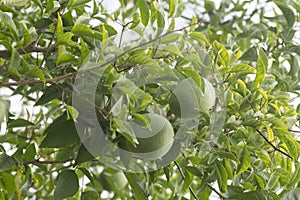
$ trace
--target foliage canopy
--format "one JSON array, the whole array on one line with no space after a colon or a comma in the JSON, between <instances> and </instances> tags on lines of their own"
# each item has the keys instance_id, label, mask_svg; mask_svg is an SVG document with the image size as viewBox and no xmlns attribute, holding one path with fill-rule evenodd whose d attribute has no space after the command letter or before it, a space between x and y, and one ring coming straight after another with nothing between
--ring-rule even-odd
<instances>
[{"instance_id":1,"label":"foliage canopy","mask_svg":"<svg viewBox=\"0 0 300 200\"><path fill-rule=\"evenodd\" d=\"M222 199L297 199L300 195L299 189L300 173L299 157L300 151L298 132L300 111L299 100L299 64L300 48L299 27L300 2L296 0L225 0L218 3L210 0L195 1L190 0L121 0L113 2L93 0L34 0L30 1L2 0L0 6L0 89L1 93L0 102L0 199L24 199L32 197L36 199L100 199L107 195L114 199L208 199L213 196ZM150 124L147 113L159 115L170 122L175 132L174 138L159 137L162 144L174 139L173 150L154 161L144 162L116 150L108 152L102 140L95 140L91 131L95 122L90 119L90 112L95 113L96 122L103 131L106 138L118 147L125 143L135 147L139 140L132 127L133 120L149 128ZM189 102L198 95L207 93L206 85L212 85L216 92L206 99L216 98L213 106L204 107L210 102L200 102L201 109L186 108L190 103L180 108L181 115L171 109L171 99L177 85L185 79L193 80L193 89L181 90ZM86 141L102 151L97 155L85 146ZM13 101L13 97L21 97L20 105ZM13 112L14 107L20 107L20 112ZM139 167L138 173L131 173ZM95 82L95 88L89 87ZM88 98L76 98L82 95Z\"/></svg>"}]
</instances>

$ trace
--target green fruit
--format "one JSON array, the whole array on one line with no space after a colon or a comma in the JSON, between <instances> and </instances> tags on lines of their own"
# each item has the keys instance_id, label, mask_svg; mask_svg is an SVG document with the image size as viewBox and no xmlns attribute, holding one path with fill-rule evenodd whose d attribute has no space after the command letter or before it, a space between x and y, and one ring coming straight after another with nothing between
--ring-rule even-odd
<instances>
[{"instance_id":1,"label":"green fruit","mask_svg":"<svg viewBox=\"0 0 300 200\"><path fill-rule=\"evenodd\" d=\"M181 81L173 91L170 98L170 104L171 112L177 116L184 119L195 118L199 117L200 113L199 111L206 112L214 106L216 97L214 89L212 85L208 80L204 79L205 88L204 93L202 91L194 81L190 78Z\"/></svg>"},{"instance_id":2,"label":"green fruit","mask_svg":"<svg viewBox=\"0 0 300 200\"><path fill-rule=\"evenodd\" d=\"M117 188L118 189L123 189L127 184L127 180L123 172L121 171L113 172L103 171L100 175L99 179L102 186L104 190L111 191L112 191Z\"/></svg>"},{"instance_id":3,"label":"green fruit","mask_svg":"<svg viewBox=\"0 0 300 200\"><path fill-rule=\"evenodd\" d=\"M134 147L130 142L126 141L126 150L132 152L132 156L138 158L146 160L154 160L160 158L168 152L172 146L174 139L174 133L173 128L169 121L165 118L159 115L155 114L145 114L144 116L150 121L149 128L143 125L133 124L132 127L139 143Z\"/></svg>"}]
</instances>

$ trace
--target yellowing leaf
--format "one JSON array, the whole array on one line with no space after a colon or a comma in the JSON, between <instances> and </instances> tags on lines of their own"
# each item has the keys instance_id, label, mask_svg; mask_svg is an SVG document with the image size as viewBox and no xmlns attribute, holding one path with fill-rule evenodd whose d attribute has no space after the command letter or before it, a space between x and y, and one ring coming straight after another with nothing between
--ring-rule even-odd
<instances>
[{"instance_id":1,"label":"yellowing leaf","mask_svg":"<svg viewBox=\"0 0 300 200\"><path fill-rule=\"evenodd\" d=\"M240 164L238 165L236 175L239 175L244 172L250 167L251 161L250 154L246 147L243 150L240 160Z\"/></svg>"},{"instance_id":2,"label":"yellowing leaf","mask_svg":"<svg viewBox=\"0 0 300 200\"><path fill-rule=\"evenodd\" d=\"M219 56L220 61L222 65L226 68L230 63L230 58L227 50L222 44L217 41L214 41L214 44L218 50Z\"/></svg>"},{"instance_id":3,"label":"yellowing leaf","mask_svg":"<svg viewBox=\"0 0 300 200\"><path fill-rule=\"evenodd\" d=\"M267 131L267 135L268 141L272 142L274 139L274 134L270 126L268 125L265 126Z\"/></svg>"},{"instance_id":4,"label":"yellowing leaf","mask_svg":"<svg viewBox=\"0 0 300 200\"><path fill-rule=\"evenodd\" d=\"M108 42L108 40L107 42L108 38L108 33L104 25L102 25L102 47L101 47L103 51L107 46Z\"/></svg>"},{"instance_id":5,"label":"yellowing leaf","mask_svg":"<svg viewBox=\"0 0 300 200\"><path fill-rule=\"evenodd\" d=\"M258 59L256 70L256 77L253 84L253 87L256 88L263 82L267 71L268 61L268 59L263 49L260 48L259 50Z\"/></svg>"},{"instance_id":6,"label":"yellowing leaf","mask_svg":"<svg viewBox=\"0 0 300 200\"><path fill-rule=\"evenodd\" d=\"M243 64L240 64L236 65L232 67L227 70L228 73L241 73L254 74L256 73L256 69L250 66L251 65Z\"/></svg>"},{"instance_id":7,"label":"yellowing leaf","mask_svg":"<svg viewBox=\"0 0 300 200\"><path fill-rule=\"evenodd\" d=\"M57 39L59 40L62 36L64 32L63 31L63 25L61 17L58 11L57 26L57 31L56 29L57 35Z\"/></svg>"}]
</instances>

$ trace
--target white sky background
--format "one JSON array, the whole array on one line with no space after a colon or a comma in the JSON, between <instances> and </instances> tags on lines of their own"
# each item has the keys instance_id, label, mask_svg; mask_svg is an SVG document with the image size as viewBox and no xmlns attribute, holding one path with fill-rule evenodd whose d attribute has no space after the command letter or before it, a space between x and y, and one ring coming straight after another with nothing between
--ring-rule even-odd
<instances>
[{"instance_id":1,"label":"white sky background","mask_svg":"<svg viewBox=\"0 0 300 200\"><path fill-rule=\"evenodd\" d=\"M37 113L42 108L40 107L34 107L32 103L28 105L24 106L23 104L22 97L21 95L17 95L11 96L12 94L11 90L3 88L0 88L0 98L9 99L11 103L10 112L16 114L17 116L21 114L22 112L24 115L24 119L28 117L25 111L26 110L31 114ZM105 9L108 13L113 13L120 5L120 4L118 0L103 0L103 2L102 3ZM185 12L182 14L189 17L192 17L193 13L198 12L191 8L186 8ZM186 26L187 21L179 18L176 20L176 24L177 28L184 26ZM272 7L271 3L269 8L270 10L270 15L272 15L274 7L279 14L281 12L274 4ZM3 135L5 133L6 127L4 123L3 123L0 130L0 135ZM254 9L256 5L254 1L250 4L249 9L249 13ZM217 195L213 194L210 199L212 200L219 199ZM259 18L256 18L259 16L254 16L253 19L253 23L257 23ZM215 0L216 7L219 7L221 0ZM120 32L121 30L121 26L115 25L117 26L113 26ZM5 145L4 143L4 147L8 150L10 148L9 144ZM106 193L100 197L104 198L108 197L108 193ZM300 38L295 42L299 44L300 44ZM299 101L295 101L295 105L296 105L300 102ZM213 187L218 188L217 184L216 183ZM300 26L299 21L296 26ZM13 154L12 150L9 154ZM189 195L185 196L189 198ZM204 2L203 0L201 1L198 2ZM226 21L226 19L223 20ZM168 22L168 20L165 21Z\"/></svg>"}]
</instances>

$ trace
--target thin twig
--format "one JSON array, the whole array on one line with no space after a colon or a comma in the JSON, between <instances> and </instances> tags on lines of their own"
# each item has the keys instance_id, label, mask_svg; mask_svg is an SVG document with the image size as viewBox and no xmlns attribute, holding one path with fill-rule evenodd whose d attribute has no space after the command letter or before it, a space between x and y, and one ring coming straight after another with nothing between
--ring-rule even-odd
<instances>
[{"instance_id":1,"label":"thin twig","mask_svg":"<svg viewBox=\"0 0 300 200\"><path fill-rule=\"evenodd\" d=\"M77 75L84 74L93 70L95 70L103 67L109 64L113 63L123 56L134 50L139 48L150 44L156 41L161 39L166 36L172 34L172 33L182 31L198 23L195 23L176 30L170 31L149 41L138 45L129 49L109 60L97 66L85 69L67 74L51 79L46 79L45 83L55 83L61 80L68 79L66 78L71 78ZM32 79L34 80L29 80L18 82L14 82L0 83L0 86L15 86L26 85L30 85L38 83L42 83L44 82L38 79ZM44 48L44 52L46 49L48 48Z\"/></svg>"},{"instance_id":2,"label":"thin twig","mask_svg":"<svg viewBox=\"0 0 300 200\"><path fill-rule=\"evenodd\" d=\"M45 47L40 47L34 46L34 41L33 43L23 48L24 47L17 48L16 51L20 54L25 54L35 52L45 52L54 50L56 48L53 46L49 47L51 48ZM11 51L7 50L0 50L0 58L9 58L11 55Z\"/></svg>"},{"instance_id":3,"label":"thin twig","mask_svg":"<svg viewBox=\"0 0 300 200\"><path fill-rule=\"evenodd\" d=\"M65 160L59 160L47 161L35 160L31 161L23 162L23 165L36 164L61 164L75 160L73 159L67 159Z\"/></svg>"},{"instance_id":4,"label":"thin twig","mask_svg":"<svg viewBox=\"0 0 300 200\"><path fill-rule=\"evenodd\" d=\"M174 162L179 172L182 177L182 179L185 179L185 176L179 164L175 161ZM197 200L199 200L197 196L191 187L189 185L189 190L194 198Z\"/></svg>"},{"instance_id":5,"label":"thin twig","mask_svg":"<svg viewBox=\"0 0 300 200\"><path fill-rule=\"evenodd\" d=\"M225 197L218 191L203 179L204 178L199 177L201 180L205 182L208 187L218 195L221 199L225 199ZM184 153L182 153L182 155L186 160L186 157Z\"/></svg>"},{"instance_id":6,"label":"thin twig","mask_svg":"<svg viewBox=\"0 0 300 200\"><path fill-rule=\"evenodd\" d=\"M293 160L293 157L287 153L283 151L270 142L267 138L267 137L264 136L264 135L260 130L256 129L256 130L263 138L271 147L272 145L272 148L276 151L277 151L286 156L292 160Z\"/></svg>"},{"instance_id":7,"label":"thin twig","mask_svg":"<svg viewBox=\"0 0 300 200\"><path fill-rule=\"evenodd\" d=\"M300 133L300 130L295 130L289 129L290 132L299 133Z\"/></svg>"}]
</instances>

